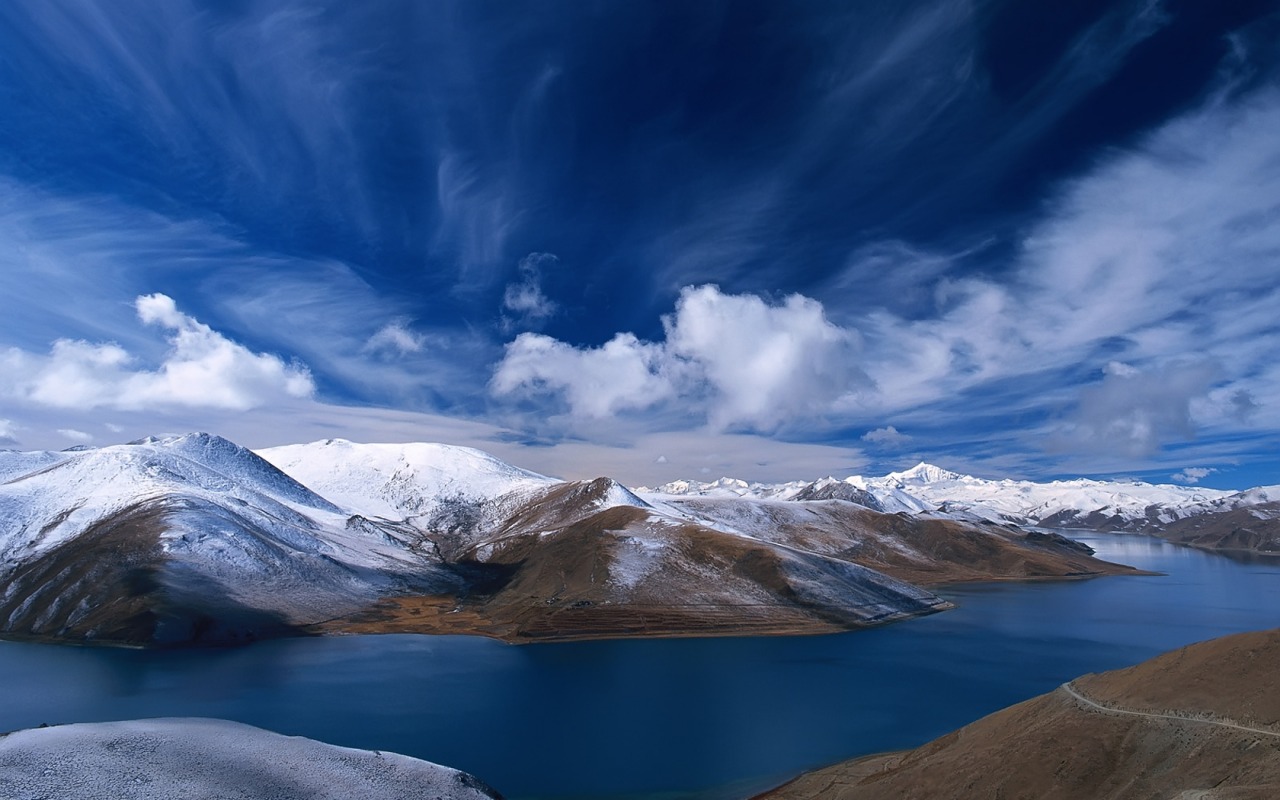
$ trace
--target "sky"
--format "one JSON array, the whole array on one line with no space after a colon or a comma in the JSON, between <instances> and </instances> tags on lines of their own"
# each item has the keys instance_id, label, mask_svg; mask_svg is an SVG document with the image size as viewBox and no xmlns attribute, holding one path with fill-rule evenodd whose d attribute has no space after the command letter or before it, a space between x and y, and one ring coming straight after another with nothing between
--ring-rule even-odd
<instances>
[{"instance_id":1,"label":"sky","mask_svg":"<svg viewBox=\"0 0 1280 800\"><path fill-rule=\"evenodd\" d=\"M0 4L0 448L43 449L109 444L159 434L209 429L251 448L337 437L361 441L438 441L481 448L526 468L566 477L612 476L634 485L729 475L761 482L889 472L924 461L987 478L1119 477L1227 488L1280 483L1280 2L1206 0L1044 3L1037 0L654 2L627 0L293 2L288 0L11 0Z\"/></svg>"}]
</instances>

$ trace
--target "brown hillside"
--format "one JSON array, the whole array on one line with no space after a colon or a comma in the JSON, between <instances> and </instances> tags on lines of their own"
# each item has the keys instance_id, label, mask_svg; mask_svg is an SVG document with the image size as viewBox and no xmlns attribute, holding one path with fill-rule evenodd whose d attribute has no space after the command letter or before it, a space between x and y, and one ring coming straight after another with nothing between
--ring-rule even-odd
<instances>
[{"instance_id":1,"label":"brown hillside","mask_svg":"<svg viewBox=\"0 0 1280 800\"><path fill-rule=\"evenodd\" d=\"M1225 637L1177 650L1128 669L1086 676L1069 684L1081 695L1112 710L1104 710L1077 699L1064 688L1008 708L914 750L853 760L815 771L760 797L771 800L928 798L932 800L983 798L1066 800L1118 800L1172 798L1183 800L1260 800L1280 797L1280 686L1274 672L1280 656L1280 629ZM1129 712L1157 713L1177 718L1141 716ZM1259 731L1241 730L1230 725L1242 725Z\"/></svg>"}]
</instances>

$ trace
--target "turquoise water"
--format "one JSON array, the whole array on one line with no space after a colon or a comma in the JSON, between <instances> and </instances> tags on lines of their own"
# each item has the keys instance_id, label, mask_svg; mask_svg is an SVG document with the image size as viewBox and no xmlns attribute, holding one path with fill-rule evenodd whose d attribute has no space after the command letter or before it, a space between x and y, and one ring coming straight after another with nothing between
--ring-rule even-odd
<instances>
[{"instance_id":1,"label":"turquoise water","mask_svg":"<svg viewBox=\"0 0 1280 800\"><path fill-rule=\"evenodd\" d=\"M942 592L960 606L953 611L869 631L818 637L644 640L511 646L475 637L372 636L277 641L226 651L152 652L0 642L0 731L53 723L163 716L217 716L347 746L397 751L472 771L511 798L740 798L815 766L870 752L913 746L1083 673L1129 665L1176 646L1232 632L1280 626L1280 561L1240 562L1138 536L1080 535L1104 557L1169 574L1158 577L1118 577L1079 582L969 586Z\"/></svg>"}]
</instances>

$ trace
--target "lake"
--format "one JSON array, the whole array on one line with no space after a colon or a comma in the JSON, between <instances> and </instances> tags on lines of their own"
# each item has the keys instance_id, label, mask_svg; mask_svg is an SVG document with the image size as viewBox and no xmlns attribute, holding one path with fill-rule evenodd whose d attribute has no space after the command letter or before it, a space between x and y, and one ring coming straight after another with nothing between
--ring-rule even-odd
<instances>
[{"instance_id":1,"label":"lake","mask_svg":"<svg viewBox=\"0 0 1280 800\"><path fill-rule=\"evenodd\" d=\"M0 731L56 723L166 716L217 716L346 746L396 751L471 771L514 800L586 798L741 798L780 782L802 770L876 751L914 746L1007 705L1040 694L1079 674L1130 665L1177 646L1233 632L1280 626L1280 561L1241 561L1171 545L1145 536L1071 533L1107 558L1168 575L1069 582L967 586L939 592L959 605L956 610L867 631L815 637L640 640L510 646L477 637L367 636L275 641L224 651L157 652L0 642Z\"/></svg>"}]
</instances>

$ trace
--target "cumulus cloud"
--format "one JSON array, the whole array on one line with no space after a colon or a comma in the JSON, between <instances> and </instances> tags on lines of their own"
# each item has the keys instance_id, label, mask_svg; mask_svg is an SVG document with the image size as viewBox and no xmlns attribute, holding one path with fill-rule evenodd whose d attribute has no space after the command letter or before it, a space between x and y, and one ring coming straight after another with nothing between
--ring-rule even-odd
<instances>
[{"instance_id":1,"label":"cumulus cloud","mask_svg":"<svg viewBox=\"0 0 1280 800\"><path fill-rule=\"evenodd\" d=\"M1219 471L1213 468L1188 467L1170 476L1177 482L1188 484L1195 484L1209 475Z\"/></svg>"},{"instance_id":2,"label":"cumulus cloud","mask_svg":"<svg viewBox=\"0 0 1280 800\"><path fill-rule=\"evenodd\" d=\"M554 266L559 261L555 255L548 253L531 253L518 264L519 279L508 284L505 289L503 299L503 328L508 331L520 327L536 326L555 314L558 306L544 294L542 287L543 271Z\"/></svg>"},{"instance_id":3,"label":"cumulus cloud","mask_svg":"<svg viewBox=\"0 0 1280 800\"><path fill-rule=\"evenodd\" d=\"M395 355L407 355L421 352L425 346L425 336L411 331L404 320L394 320L381 328L368 339L364 347L365 352Z\"/></svg>"},{"instance_id":4,"label":"cumulus cloud","mask_svg":"<svg viewBox=\"0 0 1280 800\"><path fill-rule=\"evenodd\" d=\"M869 431L861 437L862 440L872 444L888 447L899 445L913 438L898 431L894 426L891 425Z\"/></svg>"},{"instance_id":5,"label":"cumulus cloud","mask_svg":"<svg viewBox=\"0 0 1280 800\"><path fill-rule=\"evenodd\" d=\"M92 434L79 430L67 428L57 429L57 433L66 439L79 443L90 443L94 438Z\"/></svg>"},{"instance_id":6,"label":"cumulus cloud","mask_svg":"<svg viewBox=\"0 0 1280 800\"><path fill-rule=\"evenodd\" d=\"M821 303L794 293L778 305L767 305L758 295L726 295L713 285L682 289L675 313L664 318L667 349L672 356L687 360L701 372L713 393L708 415L715 428L743 424L760 429L774 428L792 417L808 418L825 414L837 400L867 383L857 363L857 335L828 321Z\"/></svg>"},{"instance_id":7,"label":"cumulus cloud","mask_svg":"<svg viewBox=\"0 0 1280 800\"><path fill-rule=\"evenodd\" d=\"M661 345L641 341L631 333L620 333L599 348L577 348L542 334L524 333L509 344L491 383L492 392L501 396L524 392L548 392L562 395L573 414L590 418L604 418L624 410L645 409L676 394L673 366Z\"/></svg>"},{"instance_id":8,"label":"cumulus cloud","mask_svg":"<svg viewBox=\"0 0 1280 800\"><path fill-rule=\"evenodd\" d=\"M857 335L830 322L819 302L796 294L772 306L756 295L727 295L714 285L684 288L672 313L664 317L665 342L643 342L630 333L619 334L600 348L579 348L543 335L523 334L509 345L490 386L497 395L544 391L561 394L575 416L601 418L625 410L645 409L674 398L698 406L715 429L741 426L771 430L794 418L809 418L827 413L836 402L866 385L866 378L857 365Z\"/></svg>"},{"instance_id":9,"label":"cumulus cloud","mask_svg":"<svg viewBox=\"0 0 1280 800\"><path fill-rule=\"evenodd\" d=\"M168 406L245 410L280 399L305 397L314 393L314 384L305 366L285 363L278 356L253 352L179 310L171 297L161 294L139 296L134 303L139 320L168 331L169 352L155 370L140 367L133 356L117 344L62 339L54 342L48 356L35 355L13 347L0 354L0 364L10 377L10 396L41 406L74 409L110 408L126 410Z\"/></svg>"}]
</instances>

